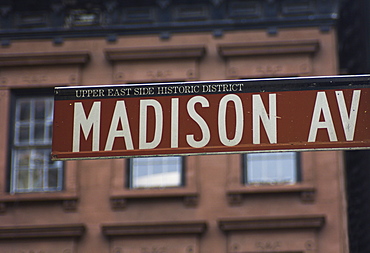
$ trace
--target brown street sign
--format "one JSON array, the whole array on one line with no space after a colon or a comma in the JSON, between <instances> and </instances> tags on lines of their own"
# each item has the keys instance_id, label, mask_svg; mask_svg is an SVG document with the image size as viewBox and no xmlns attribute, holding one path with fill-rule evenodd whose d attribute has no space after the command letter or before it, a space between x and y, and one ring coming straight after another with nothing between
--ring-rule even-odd
<instances>
[{"instance_id":1,"label":"brown street sign","mask_svg":"<svg viewBox=\"0 0 370 253\"><path fill-rule=\"evenodd\" d=\"M216 81L111 85L64 87L55 88L52 160L113 158L147 156L236 153L243 152L325 150L363 149L370 148L370 75L342 76Z\"/></svg>"}]
</instances>

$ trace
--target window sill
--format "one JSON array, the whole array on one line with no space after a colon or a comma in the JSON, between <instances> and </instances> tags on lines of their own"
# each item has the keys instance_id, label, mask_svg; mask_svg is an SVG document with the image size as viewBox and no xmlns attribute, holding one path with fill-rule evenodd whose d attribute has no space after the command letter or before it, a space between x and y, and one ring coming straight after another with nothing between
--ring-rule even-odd
<instances>
[{"instance_id":1,"label":"window sill","mask_svg":"<svg viewBox=\"0 0 370 253\"><path fill-rule=\"evenodd\" d=\"M286 184L280 185L241 185L238 187L234 187L227 190L228 201L230 205L236 205L242 202L244 196L250 195L267 194L284 194L295 193L299 194L302 202L306 203L310 203L314 202L316 189L313 185L305 184L292 184L294 185Z\"/></svg>"},{"instance_id":2,"label":"window sill","mask_svg":"<svg viewBox=\"0 0 370 253\"><path fill-rule=\"evenodd\" d=\"M64 211L75 211L77 207L77 203L78 197L76 192L33 192L31 193L22 193L8 194L0 195L0 213L6 212L6 204L17 202L33 202L54 201L61 201Z\"/></svg>"},{"instance_id":3,"label":"window sill","mask_svg":"<svg viewBox=\"0 0 370 253\"><path fill-rule=\"evenodd\" d=\"M151 188L146 188L130 189L125 187L127 180L127 162L123 159L111 159L112 175L110 198L111 208L116 211L120 211L125 209L130 201L130 200L141 199L155 199L159 200L164 199L174 199L182 201L186 207L195 207L198 203L198 199L197 174L196 170L198 157L194 156L185 158L185 165L186 171L184 176L186 184L182 187Z\"/></svg>"},{"instance_id":4,"label":"window sill","mask_svg":"<svg viewBox=\"0 0 370 253\"><path fill-rule=\"evenodd\" d=\"M145 189L128 189L119 191L112 193L110 198L112 207L112 209L117 210L124 209L127 204L127 200L131 199L156 198L158 199L163 198L183 198L185 205L191 207L197 205L198 199L198 194L195 189L183 188L147 188Z\"/></svg>"}]
</instances>

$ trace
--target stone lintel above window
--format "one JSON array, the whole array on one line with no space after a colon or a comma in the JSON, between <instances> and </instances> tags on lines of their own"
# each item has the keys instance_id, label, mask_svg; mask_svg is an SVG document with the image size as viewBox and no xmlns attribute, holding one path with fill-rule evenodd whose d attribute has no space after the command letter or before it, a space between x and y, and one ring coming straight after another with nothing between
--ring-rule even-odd
<instances>
[{"instance_id":1,"label":"stone lintel above window","mask_svg":"<svg viewBox=\"0 0 370 253\"><path fill-rule=\"evenodd\" d=\"M289 41L265 41L249 43L240 43L222 44L218 45L218 54L226 60L226 73L228 78L250 78L273 77L300 76L307 76L312 75L313 67L312 59L318 50L320 45L318 40L293 40Z\"/></svg>"},{"instance_id":2,"label":"stone lintel above window","mask_svg":"<svg viewBox=\"0 0 370 253\"><path fill-rule=\"evenodd\" d=\"M324 215L302 215L300 216L278 216L258 217L244 218L236 219L238 218L228 219L220 219L218 223L219 223L219 227L223 232L238 231L260 230L283 229L319 229L323 227L326 219Z\"/></svg>"},{"instance_id":3,"label":"stone lintel above window","mask_svg":"<svg viewBox=\"0 0 370 253\"><path fill-rule=\"evenodd\" d=\"M0 66L3 67L28 66L41 65L51 65L74 64L85 64L89 61L90 57L90 53L86 51L77 51L75 52L58 52L44 53L46 52L40 53L14 53L4 54L0 55Z\"/></svg>"},{"instance_id":4,"label":"stone lintel above window","mask_svg":"<svg viewBox=\"0 0 370 253\"><path fill-rule=\"evenodd\" d=\"M137 48L118 48L106 49L105 52L107 60L114 62L115 61L124 61L139 60L162 59L185 58L200 58L204 56L206 50L204 45L191 45L187 46L181 46L159 47Z\"/></svg>"},{"instance_id":5,"label":"stone lintel above window","mask_svg":"<svg viewBox=\"0 0 370 253\"><path fill-rule=\"evenodd\" d=\"M203 45L185 45L181 46L169 46L165 47L161 46L156 46L140 48L113 48L105 49L105 55L107 60L113 64L113 83L167 82L174 81L186 81L197 80L199 77L199 59L205 56L206 52L206 47ZM173 59L179 59L175 63Z\"/></svg>"},{"instance_id":6,"label":"stone lintel above window","mask_svg":"<svg viewBox=\"0 0 370 253\"><path fill-rule=\"evenodd\" d=\"M218 50L220 55L224 57L243 56L269 55L276 54L307 54L314 53L318 51L320 46L319 41L315 40L299 40L295 41L281 41L253 43L241 43L225 44L219 45Z\"/></svg>"},{"instance_id":7,"label":"stone lintel above window","mask_svg":"<svg viewBox=\"0 0 370 253\"><path fill-rule=\"evenodd\" d=\"M64 224L62 225L39 225L17 226L0 226L0 239L25 239L30 238L34 239L39 238L43 239L46 238L78 238L84 235L86 228L84 224Z\"/></svg>"},{"instance_id":8,"label":"stone lintel above window","mask_svg":"<svg viewBox=\"0 0 370 253\"><path fill-rule=\"evenodd\" d=\"M204 221L179 221L177 222L162 222L140 223L114 224L103 224L101 227L102 233L106 236L110 237L117 236L133 236L152 235L156 235L191 234L202 234L206 231L207 227L207 223Z\"/></svg>"}]
</instances>

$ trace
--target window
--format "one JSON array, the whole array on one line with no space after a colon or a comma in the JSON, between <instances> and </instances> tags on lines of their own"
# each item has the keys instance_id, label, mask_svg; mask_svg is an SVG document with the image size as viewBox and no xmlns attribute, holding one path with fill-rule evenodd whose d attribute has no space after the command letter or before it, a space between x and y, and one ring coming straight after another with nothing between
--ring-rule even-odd
<instances>
[{"instance_id":1,"label":"window","mask_svg":"<svg viewBox=\"0 0 370 253\"><path fill-rule=\"evenodd\" d=\"M65 20L65 22L67 27L80 26L87 26L98 25L101 21L101 13L99 9L97 8L86 10L88 9L76 9L70 10L69 15L68 14Z\"/></svg>"},{"instance_id":2,"label":"window","mask_svg":"<svg viewBox=\"0 0 370 253\"><path fill-rule=\"evenodd\" d=\"M150 188L173 187L177 187L182 186L184 182L183 169L183 159L180 157L150 157L146 158L134 158L130 160L130 180L129 184L130 188Z\"/></svg>"},{"instance_id":3,"label":"window","mask_svg":"<svg viewBox=\"0 0 370 253\"><path fill-rule=\"evenodd\" d=\"M283 152L279 153L253 153L244 155L244 180L245 184L293 184L300 180L299 165L299 153L295 152Z\"/></svg>"},{"instance_id":4,"label":"window","mask_svg":"<svg viewBox=\"0 0 370 253\"><path fill-rule=\"evenodd\" d=\"M13 133L11 141L12 144L11 151L10 193L33 192L58 191L62 190L63 164L61 161L52 162L50 159L52 135L53 107L53 96L38 96L26 95L16 92L13 102L14 108Z\"/></svg>"}]
</instances>

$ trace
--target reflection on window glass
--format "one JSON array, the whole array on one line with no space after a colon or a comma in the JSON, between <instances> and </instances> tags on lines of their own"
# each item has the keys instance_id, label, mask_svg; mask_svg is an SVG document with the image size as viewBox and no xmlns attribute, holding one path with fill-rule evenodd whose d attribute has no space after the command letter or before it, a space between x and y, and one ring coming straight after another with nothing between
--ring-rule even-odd
<instances>
[{"instance_id":1,"label":"reflection on window glass","mask_svg":"<svg viewBox=\"0 0 370 253\"><path fill-rule=\"evenodd\" d=\"M130 188L139 188L162 187L176 187L182 185L182 168L182 157L149 157L147 158L135 158L131 159L130 174Z\"/></svg>"},{"instance_id":2,"label":"reflection on window glass","mask_svg":"<svg viewBox=\"0 0 370 253\"><path fill-rule=\"evenodd\" d=\"M61 160L54 162L50 160L53 113L53 97L22 97L16 98L15 108L14 131L12 150L11 193L22 192L59 191L62 189L62 177L63 173Z\"/></svg>"},{"instance_id":3,"label":"reflection on window glass","mask_svg":"<svg viewBox=\"0 0 370 253\"><path fill-rule=\"evenodd\" d=\"M280 153L254 153L245 155L245 182L248 184L292 184L297 182L298 176L298 153L294 152L284 152Z\"/></svg>"}]
</instances>

